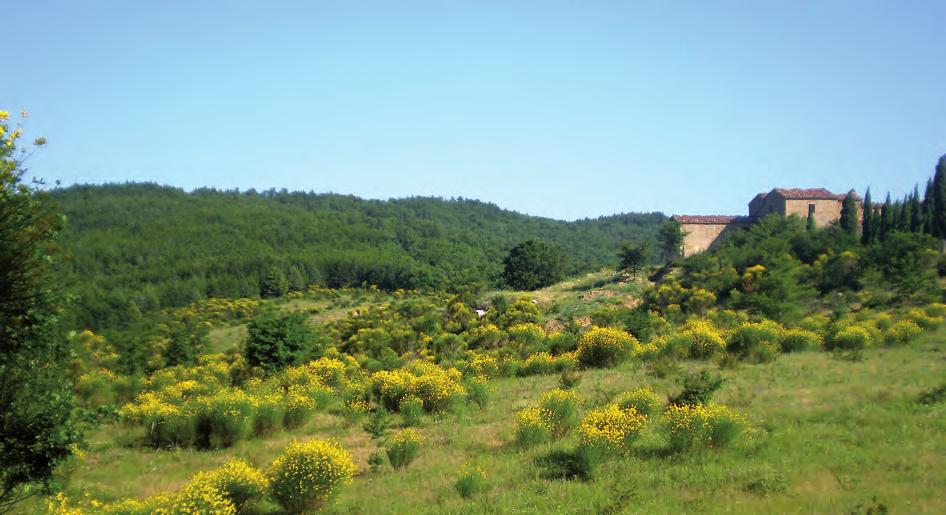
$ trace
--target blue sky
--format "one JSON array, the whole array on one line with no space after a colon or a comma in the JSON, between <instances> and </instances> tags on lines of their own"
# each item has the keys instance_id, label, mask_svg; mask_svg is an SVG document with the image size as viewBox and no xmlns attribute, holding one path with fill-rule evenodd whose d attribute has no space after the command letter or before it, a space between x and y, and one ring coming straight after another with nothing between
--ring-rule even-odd
<instances>
[{"instance_id":1,"label":"blue sky","mask_svg":"<svg viewBox=\"0 0 946 515\"><path fill-rule=\"evenodd\" d=\"M347 193L375 198L429 195L477 198L531 214L567 219L632 211L741 214L753 194L777 186L821 187L902 194L927 178L946 147L946 2L799 1L725 2L498 1L378 2L53 1L7 2L2 11L6 73L0 89L0 109L28 108L27 133L46 135L50 144L30 161L30 174L65 183L151 181L184 187L281 188Z\"/></svg>"}]
</instances>

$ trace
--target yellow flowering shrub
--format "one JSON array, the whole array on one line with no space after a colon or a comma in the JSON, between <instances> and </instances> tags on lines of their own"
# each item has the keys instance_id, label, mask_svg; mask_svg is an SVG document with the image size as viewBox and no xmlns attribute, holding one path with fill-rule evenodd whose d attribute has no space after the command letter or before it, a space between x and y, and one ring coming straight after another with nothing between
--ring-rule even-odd
<instances>
[{"instance_id":1,"label":"yellow flowering shrub","mask_svg":"<svg viewBox=\"0 0 946 515\"><path fill-rule=\"evenodd\" d=\"M780 341L780 345L783 352L794 352L819 348L824 344L823 338L818 333L804 329L788 329L783 332Z\"/></svg>"},{"instance_id":2,"label":"yellow flowering shrub","mask_svg":"<svg viewBox=\"0 0 946 515\"><path fill-rule=\"evenodd\" d=\"M667 407L662 419L671 447L676 450L680 450L705 446L718 448L729 444L745 431L747 427L747 423L744 418L727 407L722 405L698 405L671 405Z\"/></svg>"},{"instance_id":3,"label":"yellow flowering shrub","mask_svg":"<svg viewBox=\"0 0 946 515\"><path fill-rule=\"evenodd\" d=\"M298 513L316 511L326 506L344 485L350 484L357 470L350 454L337 443L325 440L311 440L304 442L294 442L289 444L283 453L273 463L268 473L271 496L289 513Z\"/></svg>"},{"instance_id":4,"label":"yellow flowering shrub","mask_svg":"<svg viewBox=\"0 0 946 515\"><path fill-rule=\"evenodd\" d=\"M324 384L328 386L335 387L339 386L346 380L347 370L348 368L344 362L338 359L323 357L319 359L312 361L307 365L307 369L314 375Z\"/></svg>"},{"instance_id":5,"label":"yellow flowering shrub","mask_svg":"<svg viewBox=\"0 0 946 515\"><path fill-rule=\"evenodd\" d=\"M385 408L390 411L397 411L403 398L409 396L415 396L423 401L425 410L433 412L445 410L451 399L466 392L461 383L462 375L459 370L452 368L446 369L432 363L419 361L412 363L409 367L391 371L379 371L371 376L372 388Z\"/></svg>"},{"instance_id":6,"label":"yellow flowering shrub","mask_svg":"<svg viewBox=\"0 0 946 515\"><path fill-rule=\"evenodd\" d=\"M784 328L776 322L769 320L756 323L743 323L730 334L727 349L732 353L743 359L759 362L770 361L775 358L781 349L781 342Z\"/></svg>"},{"instance_id":7,"label":"yellow flowering shrub","mask_svg":"<svg viewBox=\"0 0 946 515\"><path fill-rule=\"evenodd\" d=\"M466 499L485 489L486 483L486 472L481 467L473 465L469 463L464 463L459 469L458 474L458 478L455 484L455 488L462 498Z\"/></svg>"},{"instance_id":8,"label":"yellow flowering shrub","mask_svg":"<svg viewBox=\"0 0 946 515\"><path fill-rule=\"evenodd\" d=\"M475 351L467 351L463 366L465 375L469 375L489 378L493 378L497 376L499 372L499 368L498 363L495 357Z\"/></svg>"},{"instance_id":9,"label":"yellow flowering shrub","mask_svg":"<svg viewBox=\"0 0 946 515\"><path fill-rule=\"evenodd\" d=\"M253 426L253 420L258 405L257 400L239 389L228 388L217 392L211 396L199 397L190 404L190 408L196 417L197 436L199 445L214 448L224 448L229 447L249 434Z\"/></svg>"},{"instance_id":10,"label":"yellow flowering shrub","mask_svg":"<svg viewBox=\"0 0 946 515\"><path fill-rule=\"evenodd\" d=\"M550 440L553 436L547 420L552 417L544 410L536 406L530 406L518 411L515 416L516 420L516 427L515 434L517 442L522 445L532 445Z\"/></svg>"},{"instance_id":11,"label":"yellow flowering shrub","mask_svg":"<svg viewBox=\"0 0 946 515\"><path fill-rule=\"evenodd\" d=\"M144 392L138 396L134 402L125 404L119 411L119 419L126 425L140 425L145 429L148 442L155 447L162 447L178 445L188 445L194 440L195 424L194 417L187 411L180 407L161 400L155 392Z\"/></svg>"},{"instance_id":12,"label":"yellow flowering shrub","mask_svg":"<svg viewBox=\"0 0 946 515\"><path fill-rule=\"evenodd\" d=\"M726 344L724 340L711 321L700 318L691 318L684 325L680 335L685 338L689 347L689 353L692 357L699 358L703 358L710 357L725 350Z\"/></svg>"},{"instance_id":13,"label":"yellow flowering shrub","mask_svg":"<svg viewBox=\"0 0 946 515\"><path fill-rule=\"evenodd\" d=\"M518 371L519 375L524 376L539 375L552 373L556 364L556 360L552 355L547 352L540 352L528 356L523 362Z\"/></svg>"},{"instance_id":14,"label":"yellow flowering shrub","mask_svg":"<svg viewBox=\"0 0 946 515\"><path fill-rule=\"evenodd\" d=\"M248 504L264 495L268 487L267 479L264 473L241 459L233 459L216 469L196 474L191 480L191 484L205 485L217 490L235 507L238 512L243 510Z\"/></svg>"},{"instance_id":15,"label":"yellow flowering shrub","mask_svg":"<svg viewBox=\"0 0 946 515\"><path fill-rule=\"evenodd\" d=\"M580 337L576 354L579 361L582 365L592 367L609 367L619 363L638 350L640 346L636 338L628 333L617 329L596 327Z\"/></svg>"},{"instance_id":16,"label":"yellow flowering shrub","mask_svg":"<svg viewBox=\"0 0 946 515\"><path fill-rule=\"evenodd\" d=\"M175 496L166 509L158 508L157 513L164 513L185 515L233 515L237 514L237 508L227 497L225 493L211 484L198 482L191 482L186 485L177 496Z\"/></svg>"},{"instance_id":17,"label":"yellow flowering shrub","mask_svg":"<svg viewBox=\"0 0 946 515\"><path fill-rule=\"evenodd\" d=\"M831 340L832 348L843 350L862 350L871 347L874 343L874 338L871 330L867 328L865 324L852 324L838 327Z\"/></svg>"},{"instance_id":18,"label":"yellow flowering shrub","mask_svg":"<svg viewBox=\"0 0 946 515\"><path fill-rule=\"evenodd\" d=\"M492 349L497 347L507 339L506 333L493 324L484 324L474 328L467 333L466 339L471 349Z\"/></svg>"},{"instance_id":19,"label":"yellow flowering shrub","mask_svg":"<svg viewBox=\"0 0 946 515\"><path fill-rule=\"evenodd\" d=\"M564 435L578 423L578 412L584 401L583 397L576 391L557 388L544 393L537 402L537 406L541 409L547 425L553 436L557 438Z\"/></svg>"},{"instance_id":20,"label":"yellow flowering shrub","mask_svg":"<svg viewBox=\"0 0 946 515\"><path fill-rule=\"evenodd\" d=\"M887 344L898 344L900 345L908 343L920 335L923 331L921 327L912 320L902 320L890 326L884 333L884 339Z\"/></svg>"},{"instance_id":21,"label":"yellow flowering shrub","mask_svg":"<svg viewBox=\"0 0 946 515\"><path fill-rule=\"evenodd\" d=\"M547 335L544 329L536 323L520 323L512 326L506 329L509 339L508 346L516 351L520 356L546 349L547 347Z\"/></svg>"},{"instance_id":22,"label":"yellow flowering shrub","mask_svg":"<svg viewBox=\"0 0 946 515\"><path fill-rule=\"evenodd\" d=\"M924 307L924 311L928 316L941 319L946 318L946 304L942 303L930 303Z\"/></svg>"},{"instance_id":23,"label":"yellow flowering shrub","mask_svg":"<svg viewBox=\"0 0 946 515\"><path fill-rule=\"evenodd\" d=\"M634 408L638 413L649 416L659 413L663 405L663 403L654 391L648 387L641 387L622 393L616 398L614 402L619 408L624 409Z\"/></svg>"},{"instance_id":24,"label":"yellow flowering shrub","mask_svg":"<svg viewBox=\"0 0 946 515\"><path fill-rule=\"evenodd\" d=\"M925 330L931 330L943 323L944 319L941 317L931 316L928 311L918 308L909 309L905 314L905 318L912 321ZM933 312L938 312L934 308Z\"/></svg>"},{"instance_id":25,"label":"yellow flowering shrub","mask_svg":"<svg viewBox=\"0 0 946 515\"><path fill-rule=\"evenodd\" d=\"M615 404L609 404L591 411L583 418L578 428L580 445L587 448L621 452L626 452L643 429L647 420L647 416L638 412L632 406L624 409Z\"/></svg>"},{"instance_id":26,"label":"yellow flowering shrub","mask_svg":"<svg viewBox=\"0 0 946 515\"><path fill-rule=\"evenodd\" d=\"M408 428L400 431L391 437L386 446L386 451L390 464L396 469L404 468L416 458L423 440L422 435L416 429Z\"/></svg>"},{"instance_id":27,"label":"yellow flowering shrub","mask_svg":"<svg viewBox=\"0 0 946 515\"><path fill-rule=\"evenodd\" d=\"M317 405L316 400L311 397L305 387L301 385L291 385L282 397L283 425L286 429L292 429L300 427L309 420L316 410Z\"/></svg>"}]
</instances>

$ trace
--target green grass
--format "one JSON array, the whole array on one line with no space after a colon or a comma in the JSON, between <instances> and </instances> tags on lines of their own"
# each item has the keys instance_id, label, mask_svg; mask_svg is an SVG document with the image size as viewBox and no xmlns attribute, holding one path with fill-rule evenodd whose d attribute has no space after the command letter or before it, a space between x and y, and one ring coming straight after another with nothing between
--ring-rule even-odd
<instances>
[{"instance_id":1,"label":"green grass","mask_svg":"<svg viewBox=\"0 0 946 515\"><path fill-rule=\"evenodd\" d=\"M784 355L771 363L720 370L727 380L714 399L746 414L754 427L749 437L726 449L676 454L663 453L659 434L644 434L632 456L604 462L591 482L544 479L545 469L536 462L553 451L572 448L572 438L524 450L513 444L514 412L537 399L541 393L558 385L556 375L492 381L491 401L482 410L472 405L439 417L426 416L420 429L427 439L417 460L402 471L363 472L336 500L331 509L333 513L469 513L473 512L588 513L748 512L847 513L876 501L899 513L945 513L946 504L946 402L918 403L922 394L946 383L946 329L942 328L907 347L869 350L862 361L846 361L818 351ZM267 439L242 441L228 451L154 450L121 446L122 431L108 425L90 437L91 450L76 467L65 490L72 498L88 493L102 501L144 496L180 487L194 472L214 468L231 457L242 457L264 468L292 438L336 438L350 451L362 472L375 447L358 423L347 426L341 418L323 412L294 433L279 433ZM615 369L586 371L578 388L591 406L605 403L621 391L647 384L665 396L679 390L679 377L657 379L640 366L629 363ZM460 465L468 461L485 468L487 490L465 501L453 488ZM684 362L685 369L717 366L703 362ZM38 500L20 507L22 513L36 512ZM276 510L273 505L262 505L260 511Z\"/></svg>"}]
</instances>

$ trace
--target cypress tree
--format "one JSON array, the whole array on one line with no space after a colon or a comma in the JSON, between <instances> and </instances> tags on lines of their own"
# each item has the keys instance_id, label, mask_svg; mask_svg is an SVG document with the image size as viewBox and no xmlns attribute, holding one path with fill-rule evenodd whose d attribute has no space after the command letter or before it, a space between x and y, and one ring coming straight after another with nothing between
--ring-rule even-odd
<instances>
[{"instance_id":1,"label":"cypress tree","mask_svg":"<svg viewBox=\"0 0 946 515\"><path fill-rule=\"evenodd\" d=\"M892 232L893 226L893 214L892 212L893 208L891 198L889 192L881 209L879 228L879 239L882 241L886 240L887 235Z\"/></svg>"},{"instance_id":2,"label":"cypress tree","mask_svg":"<svg viewBox=\"0 0 946 515\"><path fill-rule=\"evenodd\" d=\"M915 185L914 190L910 198L909 205L909 230L914 233L920 232L922 229L922 211L919 197L918 186Z\"/></svg>"},{"instance_id":3,"label":"cypress tree","mask_svg":"<svg viewBox=\"0 0 946 515\"><path fill-rule=\"evenodd\" d=\"M857 205L854 197L853 192L849 192L847 196L843 200L839 223L843 231L855 237L856 235L858 227L857 212Z\"/></svg>"},{"instance_id":4,"label":"cypress tree","mask_svg":"<svg viewBox=\"0 0 946 515\"><path fill-rule=\"evenodd\" d=\"M864 211L862 233L861 241L863 245L871 245L874 241L874 235L875 219L870 190L868 187L863 202L863 209Z\"/></svg>"},{"instance_id":5,"label":"cypress tree","mask_svg":"<svg viewBox=\"0 0 946 515\"><path fill-rule=\"evenodd\" d=\"M925 190L924 199L922 203L923 219L923 232L927 234L932 234L933 208L933 184L932 179L929 179Z\"/></svg>"},{"instance_id":6,"label":"cypress tree","mask_svg":"<svg viewBox=\"0 0 946 515\"><path fill-rule=\"evenodd\" d=\"M946 239L946 154L939 159L933 179L932 226L932 230L933 236L942 239Z\"/></svg>"}]
</instances>

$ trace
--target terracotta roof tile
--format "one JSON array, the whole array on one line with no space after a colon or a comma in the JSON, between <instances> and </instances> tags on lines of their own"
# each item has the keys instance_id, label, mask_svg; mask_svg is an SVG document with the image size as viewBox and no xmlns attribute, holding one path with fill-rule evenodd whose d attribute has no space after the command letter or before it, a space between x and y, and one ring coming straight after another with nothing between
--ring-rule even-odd
<instances>
[{"instance_id":1,"label":"terracotta roof tile","mask_svg":"<svg viewBox=\"0 0 946 515\"><path fill-rule=\"evenodd\" d=\"M773 191L778 193L785 198L790 199L843 199L847 194L841 195L835 194L824 188L811 188L807 189L799 188L792 188L788 189L784 188L775 188Z\"/></svg>"},{"instance_id":2,"label":"terracotta roof tile","mask_svg":"<svg viewBox=\"0 0 946 515\"><path fill-rule=\"evenodd\" d=\"M727 224L735 222L749 222L749 217L742 216L720 215L674 215L672 218L684 224Z\"/></svg>"}]
</instances>

